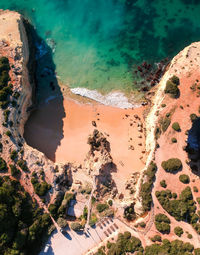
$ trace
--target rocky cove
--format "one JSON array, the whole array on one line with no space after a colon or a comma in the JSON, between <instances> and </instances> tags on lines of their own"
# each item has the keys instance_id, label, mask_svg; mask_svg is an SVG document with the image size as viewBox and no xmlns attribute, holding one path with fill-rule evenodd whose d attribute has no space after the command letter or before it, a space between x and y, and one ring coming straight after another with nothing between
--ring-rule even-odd
<instances>
[{"instance_id":1,"label":"rocky cove","mask_svg":"<svg viewBox=\"0 0 200 255\"><path fill-rule=\"evenodd\" d=\"M190 175L192 189L199 185L199 177L191 171L186 151L187 132L192 126L190 114L198 114L199 53L200 45L195 43L187 47L176 56L169 65L159 84L147 93L148 103L138 107L125 109L102 105L96 102L86 100L79 96L74 96L62 85L58 86L55 75L49 75L45 80L43 71L44 63L38 68L35 64L35 54L30 31L31 26L20 14L10 11L0 11L0 55L9 59L9 73L12 92L8 97L9 101L2 107L0 116L1 144L1 163L5 161L9 167L3 169L0 175L6 182L6 177L19 182L24 189L31 196L31 201L36 203L36 208L44 210L39 214L50 214L51 222L55 230L47 242L51 245L50 252L59 255L66 254L66 246L70 248L70 255L89 254L96 254L97 249L113 238L115 241L120 232L129 231L134 237L139 239L143 248L152 244L152 236L159 233L162 238L167 237L171 242L177 238L174 230L169 233L158 232L154 221L158 213L164 213L170 218L171 226L180 226L186 231L181 238L181 242L188 242L187 234L193 237L190 241L193 248L189 247L192 251L199 246L198 221L191 223L173 217L168 209L164 209L158 201L157 191L171 192L161 188L161 182L164 177L168 187L179 195L184 188L184 184L179 182L179 173L167 173L162 166L162 161L174 156L181 159L183 166L182 173ZM176 98L170 97L166 91L166 85L175 74L180 78L180 95ZM42 221L38 220L31 225L23 229L31 237L39 231ZM28 125L25 132L32 140L32 144L36 140L35 149L27 144L24 138L24 124ZM177 133L170 124L179 121L181 128ZM36 87L36 74L42 78L42 86ZM35 92L39 89L40 104L36 107ZM197 207L199 191L193 191L193 196ZM151 197L148 210L144 208L144 202ZM33 108L37 109L31 115L32 125L27 122ZM13 164L17 169L17 175L13 174ZM49 90L45 91L45 84L51 85ZM144 189L147 183L151 184L150 189ZM177 143L172 142L172 138L176 138ZM177 186L173 186L175 179ZM168 126L163 128L167 121ZM63 230L68 232L63 234Z\"/></svg>"}]
</instances>

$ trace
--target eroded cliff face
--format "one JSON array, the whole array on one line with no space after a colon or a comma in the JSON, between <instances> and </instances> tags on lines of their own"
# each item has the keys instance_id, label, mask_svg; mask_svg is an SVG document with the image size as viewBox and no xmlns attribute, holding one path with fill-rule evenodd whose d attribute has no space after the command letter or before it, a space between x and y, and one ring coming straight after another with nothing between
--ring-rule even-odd
<instances>
[{"instance_id":1,"label":"eroded cliff face","mask_svg":"<svg viewBox=\"0 0 200 255\"><path fill-rule=\"evenodd\" d=\"M54 187L57 176L62 175L65 170L64 165L57 165L48 159L44 154L29 146L27 144L23 137L24 130L24 126L30 114L30 109L33 104L32 100L35 88L34 77L34 49L32 48L30 53L31 38L27 36L27 21L18 13L6 10L6 11L0 10L0 56L6 56L9 60L10 66L10 70L9 74L11 78L10 84L14 87L12 88L13 92L9 99L9 104L7 108L10 111L7 123L5 123L4 116L4 110L0 108L0 124L1 142L3 146L1 156L8 164L13 164L13 162L10 158L10 154L13 150L17 151L17 160L25 160L30 173L25 173L21 172L21 176L20 181L23 185L30 193L34 193L32 185L30 181L32 172L44 171L45 175L45 181ZM11 132L11 136L6 135L7 130ZM10 170L8 170L8 175L10 174Z\"/></svg>"}]
</instances>

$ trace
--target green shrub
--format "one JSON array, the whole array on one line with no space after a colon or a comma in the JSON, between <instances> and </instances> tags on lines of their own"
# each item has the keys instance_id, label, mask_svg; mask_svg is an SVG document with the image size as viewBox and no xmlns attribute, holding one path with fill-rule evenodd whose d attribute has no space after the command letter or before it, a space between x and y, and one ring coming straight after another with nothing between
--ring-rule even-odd
<instances>
[{"instance_id":1,"label":"green shrub","mask_svg":"<svg viewBox=\"0 0 200 255\"><path fill-rule=\"evenodd\" d=\"M176 227L174 228L174 232L178 237L182 237L181 236L183 233L183 229L180 227Z\"/></svg>"},{"instance_id":2,"label":"green shrub","mask_svg":"<svg viewBox=\"0 0 200 255\"><path fill-rule=\"evenodd\" d=\"M170 80L169 79L166 83L166 86L164 92L171 95L172 98L176 98L178 97L180 92L179 89L175 83L174 83Z\"/></svg>"},{"instance_id":3,"label":"green shrub","mask_svg":"<svg viewBox=\"0 0 200 255\"><path fill-rule=\"evenodd\" d=\"M193 188L193 191L197 193L198 191L198 189L195 185Z\"/></svg>"},{"instance_id":4,"label":"green shrub","mask_svg":"<svg viewBox=\"0 0 200 255\"><path fill-rule=\"evenodd\" d=\"M131 220L130 221L136 218L136 215L134 209L134 204L130 204L132 205L126 207L124 211L124 216L127 220Z\"/></svg>"},{"instance_id":5,"label":"green shrub","mask_svg":"<svg viewBox=\"0 0 200 255\"><path fill-rule=\"evenodd\" d=\"M88 213L88 209L85 205L83 212L83 217L86 221L87 219Z\"/></svg>"},{"instance_id":6,"label":"green shrub","mask_svg":"<svg viewBox=\"0 0 200 255\"><path fill-rule=\"evenodd\" d=\"M97 220L97 218L95 214L93 212L90 218L89 224L90 226L94 226L96 224Z\"/></svg>"},{"instance_id":7,"label":"green shrub","mask_svg":"<svg viewBox=\"0 0 200 255\"><path fill-rule=\"evenodd\" d=\"M194 237L190 234L188 234L187 237L188 239L192 239Z\"/></svg>"},{"instance_id":8,"label":"green shrub","mask_svg":"<svg viewBox=\"0 0 200 255\"><path fill-rule=\"evenodd\" d=\"M177 140L174 136L171 140L172 143L177 143Z\"/></svg>"},{"instance_id":9,"label":"green shrub","mask_svg":"<svg viewBox=\"0 0 200 255\"><path fill-rule=\"evenodd\" d=\"M177 86L180 85L180 81L178 77L174 75L170 78L170 79L173 83L177 85Z\"/></svg>"},{"instance_id":10,"label":"green shrub","mask_svg":"<svg viewBox=\"0 0 200 255\"><path fill-rule=\"evenodd\" d=\"M172 125L172 128L176 131L178 132L181 131L181 130L180 126L178 122L174 122Z\"/></svg>"},{"instance_id":11,"label":"green shrub","mask_svg":"<svg viewBox=\"0 0 200 255\"><path fill-rule=\"evenodd\" d=\"M119 234L115 243L111 243L107 246L108 250L107 254L114 255L121 254L136 254L135 252L137 252L137 254L140 254L139 252L143 251L142 245L140 240L137 238L133 236L128 232L126 232L123 234L121 233ZM104 253L101 253L97 255L101 255Z\"/></svg>"},{"instance_id":12,"label":"green shrub","mask_svg":"<svg viewBox=\"0 0 200 255\"><path fill-rule=\"evenodd\" d=\"M197 199L198 204L200 204L200 197L195 198Z\"/></svg>"},{"instance_id":13,"label":"green shrub","mask_svg":"<svg viewBox=\"0 0 200 255\"><path fill-rule=\"evenodd\" d=\"M38 254L40 251L42 242L47 234L49 228L51 223L51 220L48 214L44 213L38 206L31 198L28 192L25 192L23 188L18 181L14 180L7 176L0 178L0 201L0 210L1 214L0 221L0 238L1 242L0 249L0 254L11 254L15 255L20 254Z\"/></svg>"},{"instance_id":14,"label":"green shrub","mask_svg":"<svg viewBox=\"0 0 200 255\"><path fill-rule=\"evenodd\" d=\"M0 172L6 172L8 169L6 162L1 156L0 158Z\"/></svg>"},{"instance_id":15,"label":"green shrub","mask_svg":"<svg viewBox=\"0 0 200 255\"><path fill-rule=\"evenodd\" d=\"M165 132L167 130L171 123L171 120L170 119L166 117L167 118L162 119L161 122L161 127L163 132Z\"/></svg>"},{"instance_id":16,"label":"green shrub","mask_svg":"<svg viewBox=\"0 0 200 255\"><path fill-rule=\"evenodd\" d=\"M41 197L41 196L45 196L48 191L51 187L52 186L48 184L48 183L44 181L40 183L36 183L34 186L34 189L37 195Z\"/></svg>"},{"instance_id":17,"label":"green shrub","mask_svg":"<svg viewBox=\"0 0 200 255\"><path fill-rule=\"evenodd\" d=\"M152 199L151 191L154 179L155 179L155 174L157 170L157 168L156 164L152 161L148 167L148 169L143 173L146 175L147 179L147 181L141 184L140 193L141 198L142 196L142 202L143 210L145 211L149 211L151 209Z\"/></svg>"},{"instance_id":18,"label":"green shrub","mask_svg":"<svg viewBox=\"0 0 200 255\"><path fill-rule=\"evenodd\" d=\"M171 158L166 161L163 161L161 165L165 171L172 173L173 173L181 169L182 167L182 163L180 159L176 158Z\"/></svg>"},{"instance_id":19,"label":"green shrub","mask_svg":"<svg viewBox=\"0 0 200 255\"><path fill-rule=\"evenodd\" d=\"M13 136L12 135L12 134L9 130L4 133L9 137Z\"/></svg>"},{"instance_id":20,"label":"green shrub","mask_svg":"<svg viewBox=\"0 0 200 255\"><path fill-rule=\"evenodd\" d=\"M161 214L157 214L155 217L155 225L157 230L162 233L170 233L170 220L166 215L159 213Z\"/></svg>"},{"instance_id":21,"label":"green shrub","mask_svg":"<svg viewBox=\"0 0 200 255\"><path fill-rule=\"evenodd\" d=\"M172 193L172 198L176 199L177 198L177 194L176 193Z\"/></svg>"},{"instance_id":22,"label":"green shrub","mask_svg":"<svg viewBox=\"0 0 200 255\"><path fill-rule=\"evenodd\" d=\"M11 170L11 175L15 177L20 174L20 170L18 169L17 168L15 165L9 165L9 166Z\"/></svg>"},{"instance_id":23,"label":"green shrub","mask_svg":"<svg viewBox=\"0 0 200 255\"><path fill-rule=\"evenodd\" d=\"M20 93L16 91L15 93L14 91L13 97L16 99L18 99L20 95Z\"/></svg>"},{"instance_id":24,"label":"green shrub","mask_svg":"<svg viewBox=\"0 0 200 255\"><path fill-rule=\"evenodd\" d=\"M0 141L0 152L4 151L3 150L3 145Z\"/></svg>"},{"instance_id":25,"label":"green shrub","mask_svg":"<svg viewBox=\"0 0 200 255\"><path fill-rule=\"evenodd\" d=\"M25 172L29 171L28 170L27 164L26 161L21 159L22 160L18 160L17 163L20 168Z\"/></svg>"},{"instance_id":26,"label":"green shrub","mask_svg":"<svg viewBox=\"0 0 200 255\"><path fill-rule=\"evenodd\" d=\"M104 210L108 209L108 205L106 204L100 203L98 204L97 204L96 208L99 213L103 212Z\"/></svg>"},{"instance_id":27,"label":"green shrub","mask_svg":"<svg viewBox=\"0 0 200 255\"><path fill-rule=\"evenodd\" d=\"M198 117L195 113L191 113L193 114L190 114L190 118L193 123Z\"/></svg>"},{"instance_id":28,"label":"green shrub","mask_svg":"<svg viewBox=\"0 0 200 255\"><path fill-rule=\"evenodd\" d=\"M13 161L14 160L17 158L18 154L16 150L13 150L10 155L10 157Z\"/></svg>"},{"instance_id":29,"label":"green shrub","mask_svg":"<svg viewBox=\"0 0 200 255\"><path fill-rule=\"evenodd\" d=\"M59 217L57 221L57 224L60 225L58 226L62 228L62 229L67 227L68 225L68 224L67 220L61 217Z\"/></svg>"},{"instance_id":30,"label":"green shrub","mask_svg":"<svg viewBox=\"0 0 200 255\"><path fill-rule=\"evenodd\" d=\"M150 239L152 240L150 241L155 242L161 242L162 240L161 236L160 235L156 235Z\"/></svg>"},{"instance_id":31,"label":"green shrub","mask_svg":"<svg viewBox=\"0 0 200 255\"><path fill-rule=\"evenodd\" d=\"M63 198L61 205L59 205L58 212L59 215L64 217L66 213L66 211L67 211L70 204L71 200L75 199L75 194L70 192L66 192L64 196L64 200Z\"/></svg>"},{"instance_id":32,"label":"green shrub","mask_svg":"<svg viewBox=\"0 0 200 255\"><path fill-rule=\"evenodd\" d=\"M194 218L192 218L196 210L195 201L193 200L193 196L190 187L186 187L181 193L179 196L179 199L172 199L172 195L170 191L166 190L158 191L156 191L156 196L159 202L164 209L166 211L178 221L187 219L188 223L192 223L193 220L194 222Z\"/></svg>"},{"instance_id":33,"label":"green shrub","mask_svg":"<svg viewBox=\"0 0 200 255\"><path fill-rule=\"evenodd\" d=\"M166 188L167 186L166 182L167 181L164 180L160 181L160 183L161 187Z\"/></svg>"},{"instance_id":34,"label":"green shrub","mask_svg":"<svg viewBox=\"0 0 200 255\"><path fill-rule=\"evenodd\" d=\"M145 228L146 226L145 222L141 222L140 224L139 222L140 227Z\"/></svg>"},{"instance_id":35,"label":"green shrub","mask_svg":"<svg viewBox=\"0 0 200 255\"><path fill-rule=\"evenodd\" d=\"M5 110L3 113L5 122L7 123L8 122L8 118L10 113L10 110Z\"/></svg>"},{"instance_id":36,"label":"green shrub","mask_svg":"<svg viewBox=\"0 0 200 255\"><path fill-rule=\"evenodd\" d=\"M179 179L182 183L187 184L190 182L190 179L188 175L184 174L183 174L179 176Z\"/></svg>"},{"instance_id":37,"label":"green shrub","mask_svg":"<svg viewBox=\"0 0 200 255\"><path fill-rule=\"evenodd\" d=\"M73 224L72 222L70 226L71 228L71 229L75 231L79 231L83 230L83 226L79 223L77 222L73 222Z\"/></svg>"},{"instance_id":38,"label":"green shrub","mask_svg":"<svg viewBox=\"0 0 200 255\"><path fill-rule=\"evenodd\" d=\"M112 206L113 205L113 201L111 200L108 201L109 206Z\"/></svg>"}]
</instances>

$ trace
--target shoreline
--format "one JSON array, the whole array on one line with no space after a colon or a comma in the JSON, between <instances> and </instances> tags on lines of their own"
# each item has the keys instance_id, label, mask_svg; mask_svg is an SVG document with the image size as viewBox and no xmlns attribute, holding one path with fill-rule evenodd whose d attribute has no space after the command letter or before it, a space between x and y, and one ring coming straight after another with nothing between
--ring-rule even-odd
<instances>
[{"instance_id":1,"label":"shoreline","mask_svg":"<svg viewBox=\"0 0 200 255\"><path fill-rule=\"evenodd\" d=\"M110 106L118 108L125 109L140 107L142 105L138 103L132 104L134 103L129 102L129 97L127 97L123 91L124 90L113 91L109 92L104 95L100 92L96 90L89 90L91 89L76 87L78 88L70 88L70 90L73 94L96 101L98 103L102 104L106 106Z\"/></svg>"}]
</instances>

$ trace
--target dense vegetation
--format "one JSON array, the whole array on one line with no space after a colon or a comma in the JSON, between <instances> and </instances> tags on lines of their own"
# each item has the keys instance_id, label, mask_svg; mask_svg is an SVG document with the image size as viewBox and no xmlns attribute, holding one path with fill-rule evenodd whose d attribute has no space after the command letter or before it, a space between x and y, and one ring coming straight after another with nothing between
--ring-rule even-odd
<instances>
[{"instance_id":1,"label":"dense vegetation","mask_svg":"<svg viewBox=\"0 0 200 255\"><path fill-rule=\"evenodd\" d=\"M142 198L142 202L143 210L145 211L149 211L151 209L152 197L151 193L153 182L155 178L155 174L157 170L157 167L155 163L153 162L151 162L148 168L144 173L146 180L144 183L142 183L140 191L140 195Z\"/></svg>"},{"instance_id":2,"label":"dense vegetation","mask_svg":"<svg viewBox=\"0 0 200 255\"><path fill-rule=\"evenodd\" d=\"M171 158L166 161L163 161L161 165L165 171L172 173L173 173L181 169L182 167L182 163L180 159L176 158Z\"/></svg>"},{"instance_id":3,"label":"dense vegetation","mask_svg":"<svg viewBox=\"0 0 200 255\"><path fill-rule=\"evenodd\" d=\"M186 221L189 223L194 227L198 234L200 233L200 230L199 217L196 213L196 209L195 202L193 199L191 188L189 186L182 190L182 191L178 199L174 198L170 190L168 190L156 191L156 196L159 202L164 209L172 216L178 221Z\"/></svg>"},{"instance_id":4,"label":"dense vegetation","mask_svg":"<svg viewBox=\"0 0 200 255\"><path fill-rule=\"evenodd\" d=\"M166 86L164 92L168 94L171 94L169 95L173 98L177 98L179 96L180 92L179 88L178 87L179 83L180 84L179 78L177 76L173 76L166 82Z\"/></svg>"},{"instance_id":5,"label":"dense vegetation","mask_svg":"<svg viewBox=\"0 0 200 255\"><path fill-rule=\"evenodd\" d=\"M0 158L0 172L7 172L8 168L6 163L4 159L1 157Z\"/></svg>"},{"instance_id":6,"label":"dense vegetation","mask_svg":"<svg viewBox=\"0 0 200 255\"><path fill-rule=\"evenodd\" d=\"M99 213L103 212L104 210L108 209L109 206L107 204L103 203L98 203L100 204L97 204L96 208Z\"/></svg>"},{"instance_id":7,"label":"dense vegetation","mask_svg":"<svg viewBox=\"0 0 200 255\"><path fill-rule=\"evenodd\" d=\"M134 204L132 203L131 205L126 207L124 211L124 217L128 220L132 220L136 218L136 215L134 209Z\"/></svg>"},{"instance_id":8,"label":"dense vegetation","mask_svg":"<svg viewBox=\"0 0 200 255\"><path fill-rule=\"evenodd\" d=\"M31 180L31 182L34 188L35 193L39 196L42 197L40 196L45 196L48 191L51 187L50 183L49 185L46 181L44 181L40 183L37 178L33 177Z\"/></svg>"},{"instance_id":9,"label":"dense vegetation","mask_svg":"<svg viewBox=\"0 0 200 255\"><path fill-rule=\"evenodd\" d=\"M75 195L72 193L66 192L64 196L65 197L61 196L57 197L57 198L54 204L50 204L48 209L52 216L56 219L59 217L65 217L66 215L66 213L70 204L70 201L73 199L75 199Z\"/></svg>"},{"instance_id":10,"label":"dense vegetation","mask_svg":"<svg viewBox=\"0 0 200 255\"><path fill-rule=\"evenodd\" d=\"M0 253L5 255L10 254L37 254L42 240L42 236L46 233L51 222L50 218L48 214L44 214L41 209L38 208L36 203L33 203L28 193L24 191L21 185L17 181L13 180L6 176L0 179Z\"/></svg>"},{"instance_id":11,"label":"dense vegetation","mask_svg":"<svg viewBox=\"0 0 200 255\"><path fill-rule=\"evenodd\" d=\"M195 249L194 251L194 246L188 242L184 243L184 242L179 240L175 240L171 242L167 239L160 240L162 239L159 236L155 237L155 242L159 242L143 248L141 243L139 239L135 237L132 237L130 232L126 232L123 234L119 234L117 239L116 242L108 242L106 246L99 248L95 255L123 255L127 254L148 255L200 255L200 249Z\"/></svg>"},{"instance_id":12,"label":"dense vegetation","mask_svg":"<svg viewBox=\"0 0 200 255\"><path fill-rule=\"evenodd\" d=\"M9 72L10 68L9 62L8 58L4 57L1 57L0 60L0 105L2 109L8 108L7 107L9 103L8 96L12 94L12 85L8 84L8 83L10 80Z\"/></svg>"},{"instance_id":13,"label":"dense vegetation","mask_svg":"<svg viewBox=\"0 0 200 255\"><path fill-rule=\"evenodd\" d=\"M169 218L165 215L160 213L159 215L158 213L155 217L155 223L156 229L160 232L164 234L164 233L168 233L166 234L170 233L170 223L171 223Z\"/></svg>"},{"instance_id":14,"label":"dense vegetation","mask_svg":"<svg viewBox=\"0 0 200 255\"><path fill-rule=\"evenodd\" d=\"M108 241L106 249L105 247L100 248L96 254L94 255L103 255L107 254L112 255L120 254L133 253L136 251L143 251L143 248L141 242L138 238L131 236L131 233L129 232L124 232L124 234L120 233L115 243L113 242L109 242ZM107 250L107 252L104 251Z\"/></svg>"}]
</instances>

